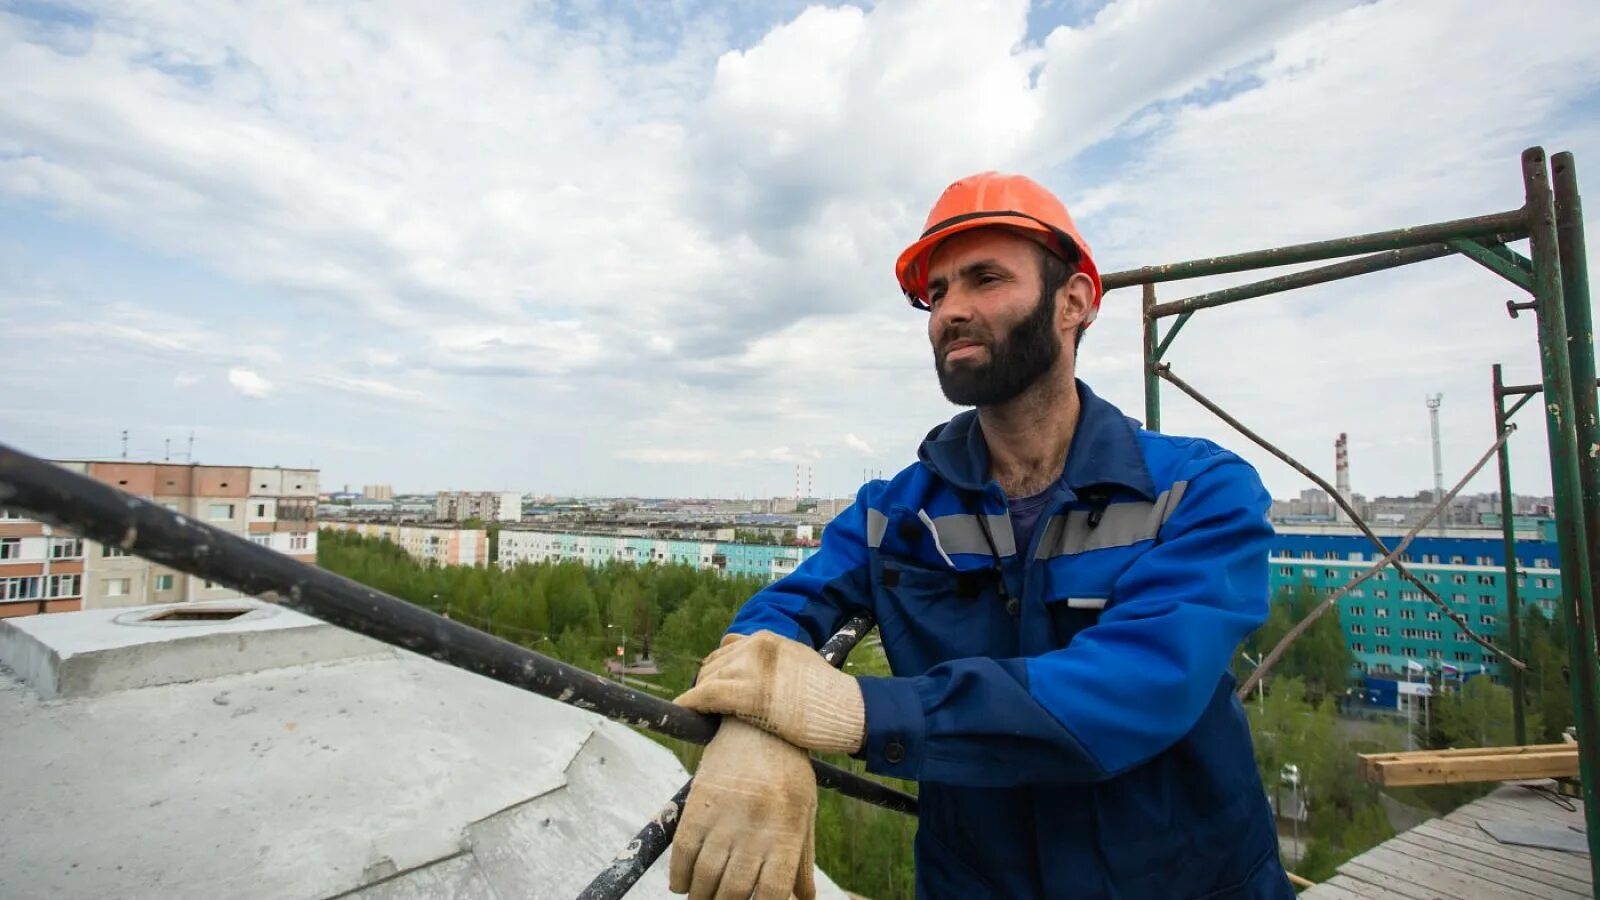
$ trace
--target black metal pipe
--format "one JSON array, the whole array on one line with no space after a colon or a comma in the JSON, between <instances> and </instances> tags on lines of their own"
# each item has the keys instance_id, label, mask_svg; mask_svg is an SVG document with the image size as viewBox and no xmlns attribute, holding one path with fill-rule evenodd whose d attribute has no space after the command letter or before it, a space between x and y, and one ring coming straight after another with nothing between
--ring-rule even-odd
<instances>
[{"instance_id":1,"label":"black metal pipe","mask_svg":"<svg viewBox=\"0 0 1600 900\"><path fill-rule=\"evenodd\" d=\"M356 633L427 656L468 671L635 726L694 743L706 743L715 732L719 721L506 641L318 567L310 565L0 443L0 504L109 546L113 546L177 570L254 595ZM819 782L849 796L893 808L914 807L914 797L814 760Z\"/></svg>"},{"instance_id":2,"label":"black metal pipe","mask_svg":"<svg viewBox=\"0 0 1600 900\"><path fill-rule=\"evenodd\" d=\"M1386 251L1346 261L1156 305L1150 311L1151 316L1162 317L1190 313L1197 310L1216 307L1285 291L1376 272L1451 255L1458 252L1446 244L1436 243L1407 249Z\"/></svg>"},{"instance_id":3,"label":"black metal pipe","mask_svg":"<svg viewBox=\"0 0 1600 900\"><path fill-rule=\"evenodd\" d=\"M1495 236L1501 242L1520 239L1527 236L1525 208L1498 213L1394 230L1155 266L1105 274L1101 280L1106 291L1139 284L1164 282L1357 255L1379 251L1404 249L1458 238Z\"/></svg>"},{"instance_id":4,"label":"black metal pipe","mask_svg":"<svg viewBox=\"0 0 1600 900\"><path fill-rule=\"evenodd\" d=\"M661 810L591 882L578 896L577 900L616 900L626 894L671 845L693 782L692 778L681 787ZM875 624L870 616L862 615L848 620L818 652L831 666L841 667L850 651ZM915 815L915 808L905 811Z\"/></svg>"},{"instance_id":5,"label":"black metal pipe","mask_svg":"<svg viewBox=\"0 0 1600 900\"><path fill-rule=\"evenodd\" d=\"M1499 390L1500 396L1529 395L1540 393L1544 390L1543 384L1533 384L1531 385L1510 385L1502 386ZM1596 387L1600 389L1600 379L1596 379Z\"/></svg>"}]
</instances>

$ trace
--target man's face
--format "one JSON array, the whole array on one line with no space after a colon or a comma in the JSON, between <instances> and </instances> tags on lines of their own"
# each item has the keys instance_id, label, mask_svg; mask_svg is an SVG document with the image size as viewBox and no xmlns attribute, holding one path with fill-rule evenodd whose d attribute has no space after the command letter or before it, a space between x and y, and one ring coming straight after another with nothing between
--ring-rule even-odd
<instances>
[{"instance_id":1,"label":"man's face","mask_svg":"<svg viewBox=\"0 0 1600 900\"><path fill-rule=\"evenodd\" d=\"M929 335L941 389L950 402L964 406L990 406L1005 403L1024 391L1055 366L1063 349L1054 297L1042 297L1038 244L1002 228L981 228L954 236L937 247L930 258L928 292L930 306Z\"/></svg>"}]
</instances>

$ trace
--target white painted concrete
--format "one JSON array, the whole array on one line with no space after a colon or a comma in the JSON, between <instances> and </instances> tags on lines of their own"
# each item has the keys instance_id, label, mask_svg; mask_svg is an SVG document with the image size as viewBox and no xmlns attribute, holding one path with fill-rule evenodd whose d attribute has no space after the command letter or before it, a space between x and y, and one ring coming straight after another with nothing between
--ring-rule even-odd
<instances>
[{"instance_id":1,"label":"white painted concrete","mask_svg":"<svg viewBox=\"0 0 1600 900\"><path fill-rule=\"evenodd\" d=\"M0 898L210 897L498 900L504 897L572 897L688 777L669 751L623 726L405 652L384 648L366 655L46 700L0 668ZM102 618L79 625L28 623L20 632L75 636L76 646L120 652L136 648L149 666L162 667L161 649L177 650L186 640L132 642ZM225 637L248 656L254 643L281 636L310 635L323 626L273 627L273 615L240 623ZM667 897L664 858L629 897ZM821 896L845 896L819 874ZM178 628L141 628L160 637L182 633ZM74 613L37 618L60 619L96 614Z\"/></svg>"}]
</instances>

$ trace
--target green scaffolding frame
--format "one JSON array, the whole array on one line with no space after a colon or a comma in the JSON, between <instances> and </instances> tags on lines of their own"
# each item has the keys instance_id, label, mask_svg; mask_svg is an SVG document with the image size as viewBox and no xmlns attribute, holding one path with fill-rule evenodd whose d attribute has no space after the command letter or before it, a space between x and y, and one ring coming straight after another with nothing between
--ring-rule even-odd
<instances>
[{"instance_id":1,"label":"green scaffolding frame","mask_svg":"<svg viewBox=\"0 0 1600 900\"><path fill-rule=\"evenodd\" d=\"M1569 632L1571 685L1580 749L1580 767L1593 881L1600 888L1600 804L1596 804L1596 779L1600 777L1600 671L1597 667L1596 622L1600 564L1600 423L1597 418L1595 359L1580 198L1572 153L1557 153L1548 164L1542 147L1524 150L1521 163L1525 202L1520 209L1427 225L1111 273L1103 278L1105 290L1142 287L1145 426L1160 429L1160 382L1165 379L1303 473L1312 473L1239 423L1173 373L1163 358L1182 328L1197 311L1451 255L1464 256L1532 296L1529 302L1507 304L1511 316L1532 309L1537 319L1542 385L1506 387L1495 365L1496 436L1504 438L1511 414L1535 394L1544 394L1563 589L1563 617ZM1170 302L1156 302L1157 283L1348 257L1356 258ZM1508 604L1516 606L1514 521L1510 513L1509 455L1504 440L1499 446L1504 537L1506 541ZM1522 670L1513 665L1516 739L1524 741ZM1513 657L1520 651L1518 628L1513 610L1510 635ZM1530 242L1527 257L1506 245L1524 238ZM1518 393L1524 398L1508 412L1502 399ZM1351 509L1352 521L1383 547ZM1158 326L1162 318L1176 319L1162 335Z\"/></svg>"}]
</instances>

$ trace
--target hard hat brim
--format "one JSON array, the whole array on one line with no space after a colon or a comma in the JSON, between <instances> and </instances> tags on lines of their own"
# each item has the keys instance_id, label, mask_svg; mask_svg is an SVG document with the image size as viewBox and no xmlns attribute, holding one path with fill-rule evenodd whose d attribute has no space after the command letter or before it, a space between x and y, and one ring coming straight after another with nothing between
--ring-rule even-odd
<instances>
[{"instance_id":1,"label":"hard hat brim","mask_svg":"<svg viewBox=\"0 0 1600 900\"><path fill-rule=\"evenodd\" d=\"M1068 234L1026 215L1005 213L974 215L933 229L904 250L897 259L896 272L900 287L914 307L927 309L926 286L928 275L928 261L937 245L954 236L974 229L1000 226L1028 232L1027 237L1038 235L1046 240L1040 241L1048 248L1052 242L1064 245L1060 249L1072 255L1066 258L1091 278L1095 287L1095 306L1098 307L1102 290L1098 272L1091 258Z\"/></svg>"}]
</instances>

